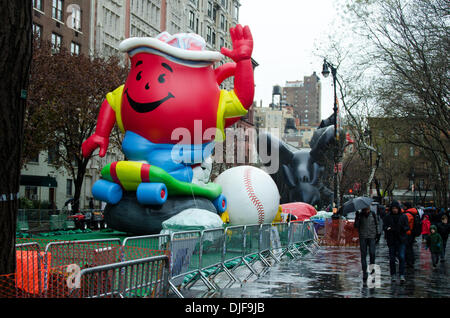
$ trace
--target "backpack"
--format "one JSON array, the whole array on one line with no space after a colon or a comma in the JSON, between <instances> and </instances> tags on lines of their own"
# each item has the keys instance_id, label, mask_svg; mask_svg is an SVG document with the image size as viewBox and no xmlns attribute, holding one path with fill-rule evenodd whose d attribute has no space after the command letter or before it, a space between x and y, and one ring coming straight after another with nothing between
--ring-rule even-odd
<instances>
[{"instance_id":1,"label":"backpack","mask_svg":"<svg viewBox=\"0 0 450 318\"><path fill-rule=\"evenodd\" d=\"M422 226L420 216L417 212L417 214L413 214L412 212L407 211L405 212L409 214L408 218L408 222L410 227L410 231L407 232L409 232L415 237L420 236L422 231Z\"/></svg>"}]
</instances>

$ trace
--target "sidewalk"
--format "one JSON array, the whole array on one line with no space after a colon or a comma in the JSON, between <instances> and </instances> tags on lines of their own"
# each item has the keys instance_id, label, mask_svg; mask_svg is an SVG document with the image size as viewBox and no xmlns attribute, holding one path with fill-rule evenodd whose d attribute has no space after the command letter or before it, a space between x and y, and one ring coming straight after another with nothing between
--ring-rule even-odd
<instances>
[{"instance_id":1,"label":"sidewalk","mask_svg":"<svg viewBox=\"0 0 450 318\"><path fill-rule=\"evenodd\" d=\"M450 271L450 253L447 252L445 263L441 263L433 270L429 251L424 249L422 243L415 243L416 258L415 271L411 269L406 269L406 282L401 285L398 279L394 284L390 280L388 253L386 243L383 238L377 247L376 264L380 265L381 277L381 284L379 288L370 289L362 285L362 275L359 248L351 247L323 247L314 255L306 255L303 260L285 260L271 268L266 275L255 281L219 291L214 297L234 297L265 298L271 297L296 298L333 297L356 298L367 297L388 298L423 297L427 298L438 297L450 297L450 279L448 275ZM420 238L415 240L419 242Z\"/></svg>"}]
</instances>

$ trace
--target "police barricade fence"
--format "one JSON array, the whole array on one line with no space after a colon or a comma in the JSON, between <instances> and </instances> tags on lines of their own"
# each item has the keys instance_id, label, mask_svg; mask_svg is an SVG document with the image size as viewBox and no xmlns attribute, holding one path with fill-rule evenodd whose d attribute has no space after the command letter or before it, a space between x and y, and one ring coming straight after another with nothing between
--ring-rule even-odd
<instances>
[{"instance_id":1,"label":"police barricade fence","mask_svg":"<svg viewBox=\"0 0 450 318\"><path fill-rule=\"evenodd\" d=\"M177 296L182 297L181 288L188 289L201 280L208 289L217 289L218 285L214 281L214 277L223 270L231 280L240 281L233 272L239 267L244 265L251 271L250 275L260 275L251 265L258 259L266 266L272 266L266 257L272 257L276 263L286 252L295 257L304 255L298 251L294 254L290 249L296 244L300 244L312 237L310 231L315 232L312 222L292 222L290 223L262 224L235 226L229 226L222 229L176 232L171 234L171 274L169 284L171 289ZM279 251L278 257L273 253L274 249Z\"/></svg>"},{"instance_id":2,"label":"police barricade fence","mask_svg":"<svg viewBox=\"0 0 450 318\"><path fill-rule=\"evenodd\" d=\"M72 292L72 297L88 298L121 297L119 298L140 297L155 298L168 296L168 287L167 282L170 269L169 266L169 257L166 255L160 255L151 257L137 259L94 267L81 270L78 285Z\"/></svg>"},{"instance_id":3,"label":"police barricade fence","mask_svg":"<svg viewBox=\"0 0 450 318\"><path fill-rule=\"evenodd\" d=\"M119 238L71 241L60 241L44 239L19 238L16 247L16 272L8 275L1 275L0 280L0 297L12 297L16 298L31 297L49 297L53 298L66 297L74 297L70 286L75 284L72 280L79 279L80 272L86 269L114 264L118 264L133 260L145 259L148 263L152 262L151 257L166 255L167 260L162 263L156 257L153 262L158 262L159 272L163 273L161 268L165 265L169 268L167 250L157 250L154 246L141 247L131 244L131 238L122 244ZM152 238L161 242L160 247L169 242L167 236L157 235ZM167 279L163 283L167 286ZM129 294L138 296L140 294ZM163 286L158 288L168 288ZM151 295L160 295L154 293Z\"/></svg>"},{"instance_id":4,"label":"police barricade fence","mask_svg":"<svg viewBox=\"0 0 450 318\"><path fill-rule=\"evenodd\" d=\"M317 237L311 222L292 222L286 223L246 225L214 229L177 232L170 234L162 234L128 237L121 243L120 239L105 239L74 241L60 241L42 240L42 242L28 242L24 239L17 240L23 244L16 244L19 254L18 262L24 259L31 264L33 271L27 269L28 281L42 282L34 284L33 291L37 297L73 297L65 285L75 269L81 272L92 268L84 274L111 270L104 267L99 271L92 269L116 264L164 255L168 256L169 278L166 283L179 297L183 296L177 290L176 286L194 284L200 280L210 289L218 289L213 277L224 271L232 281L240 281L232 272L244 264L252 274L260 275L251 265L259 259L264 266L270 267L270 256L277 263L286 252L292 254L292 245L308 239L316 239ZM101 295L113 295L104 288ZM24 249L28 251L24 258L20 251ZM120 281L109 275L110 279L116 283ZM135 294L119 293L128 297ZM18 272L23 276L25 271Z\"/></svg>"}]
</instances>

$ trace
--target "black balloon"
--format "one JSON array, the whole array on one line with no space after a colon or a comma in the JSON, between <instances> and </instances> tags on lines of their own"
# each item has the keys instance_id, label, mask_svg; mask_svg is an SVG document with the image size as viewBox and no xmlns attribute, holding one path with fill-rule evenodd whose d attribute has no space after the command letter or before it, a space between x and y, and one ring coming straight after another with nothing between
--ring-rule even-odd
<instances>
[{"instance_id":1,"label":"black balloon","mask_svg":"<svg viewBox=\"0 0 450 318\"><path fill-rule=\"evenodd\" d=\"M267 133L259 133L257 146L267 145L267 149L264 149L268 157L272 157L273 151L278 151L279 155L279 169L271 175L277 186L281 196L280 203L299 202L303 202L322 207L329 204L333 199L333 191L329 190L330 185L329 182L334 170L334 155L335 147L337 147L339 158L344 150L345 136L343 129L339 129L340 137L337 143L334 134L335 129L332 124L334 120L333 115L322 121L320 126L314 133L310 143L310 149L297 149L287 144L275 137ZM265 162L265 166L270 166L271 162Z\"/></svg>"},{"instance_id":2,"label":"black balloon","mask_svg":"<svg viewBox=\"0 0 450 318\"><path fill-rule=\"evenodd\" d=\"M120 202L114 205L108 204L106 205L104 213L105 220L109 227L113 229L135 235L159 234L162 229L162 222L176 215L184 210L191 208L195 208L202 209L217 213L215 208L211 201L202 197L191 198L193 197L179 196L169 197L165 203L159 206L155 205L141 205L137 200L134 192L126 192Z\"/></svg>"}]
</instances>

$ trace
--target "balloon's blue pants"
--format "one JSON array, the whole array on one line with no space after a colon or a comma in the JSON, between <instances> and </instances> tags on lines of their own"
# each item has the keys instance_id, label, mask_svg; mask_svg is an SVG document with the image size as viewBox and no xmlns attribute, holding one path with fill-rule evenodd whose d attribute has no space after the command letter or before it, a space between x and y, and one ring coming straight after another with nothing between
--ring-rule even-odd
<instances>
[{"instance_id":1,"label":"balloon's blue pants","mask_svg":"<svg viewBox=\"0 0 450 318\"><path fill-rule=\"evenodd\" d=\"M137 161L146 161L150 164L163 169L175 178L184 182L192 182L193 175L192 166L198 164L211 155L214 148L214 142L210 142L197 145L175 144L159 144L153 143L141 136L131 131L126 131L122 146L122 150L128 160Z\"/></svg>"}]
</instances>

